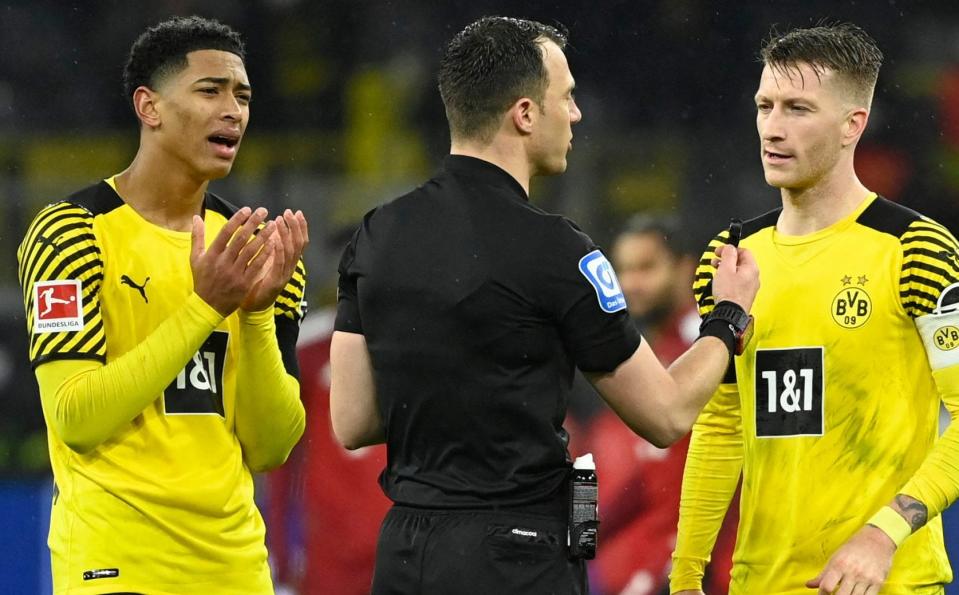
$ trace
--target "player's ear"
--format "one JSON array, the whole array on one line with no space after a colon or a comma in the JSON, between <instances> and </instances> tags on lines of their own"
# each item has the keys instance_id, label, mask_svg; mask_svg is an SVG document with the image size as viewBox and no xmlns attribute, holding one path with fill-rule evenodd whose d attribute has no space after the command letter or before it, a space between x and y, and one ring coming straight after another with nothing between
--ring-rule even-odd
<instances>
[{"instance_id":1,"label":"player's ear","mask_svg":"<svg viewBox=\"0 0 959 595\"><path fill-rule=\"evenodd\" d=\"M531 99L527 97L521 97L510 107L509 114L511 120L516 130L522 135L528 135L532 133L533 126L536 117L538 113L536 103Z\"/></svg>"},{"instance_id":2,"label":"player's ear","mask_svg":"<svg viewBox=\"0 0 959 595\"><path fill-rule=\"evenodd\" d=\"M843 124L842 139L842 146L855 145L863 133L868 122L869 111L863 107L858 107L852 109L847 115Z\"/></svg>"},{"instance_id":3,"label":"player's ear","mask_svg":"<svg viewBox=\"0 0 959 595\"><path fill-rule=\"evenodd\" d=\"M135 113L143 125L152 128L156 128L160 126L161 121L160 114L157 108L158 97L156 92L145 86L140 86L134 91L132 99Z\"/></svg>"}]
</instances>

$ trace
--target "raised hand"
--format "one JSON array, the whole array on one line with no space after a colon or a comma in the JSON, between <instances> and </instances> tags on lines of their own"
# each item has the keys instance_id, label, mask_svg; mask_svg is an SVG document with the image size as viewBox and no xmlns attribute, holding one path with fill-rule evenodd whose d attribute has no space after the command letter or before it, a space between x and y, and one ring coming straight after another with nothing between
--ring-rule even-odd
<instances>
[{"instance_id":1,"label":"raised hand","mask_svg":"<svg viewBox=\"0 0 959 595\"><path fill-rule=\"evenodd\" d=\"M716 248L716 256L713 260L713 264L717 269L713 279L712 292L716 303L726 300L734 302L749 312L759 288L759 269L754 257L749 250L726 244Z\"/></svg>"},{"instance_id":2,"label":"raised hand","mask_svg":"<svg viewBox=\"0 0 959 595\"><path fill-rule=\"evenodd\" d=\"M263 271L270 262L276 249L275 242L271 239L276 230L276 225L272 220L257 234L253 234L268 215L266 209L260 207L254 211L245 206L232 216L207 249L205 246L205 225L201 217L194 216L193 223L190 262L193 276L194 290L203 300L222 315L227 316L237 309L263 275Z\"/></svg>"},{"instance_id":3,"label":"raised hand","mask_svg":"<svg viewBox=\"0 0 959 595\"><path fill-rule=\"evenodd\" d=\"M273 249L271 258L265 265L260 276L242 301L241 308L246 311L256 311L266 309L273 304L291 278L309 240L307 222L302 211L293 212L289 209L269 223L275 228L275 233L271 238Z\"/></svg>"}]
</instances>

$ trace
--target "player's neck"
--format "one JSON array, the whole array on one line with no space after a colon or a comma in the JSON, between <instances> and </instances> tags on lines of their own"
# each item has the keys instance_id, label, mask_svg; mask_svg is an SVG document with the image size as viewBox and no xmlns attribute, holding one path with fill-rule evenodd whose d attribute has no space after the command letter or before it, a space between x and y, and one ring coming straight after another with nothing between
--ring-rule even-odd
<instances>
[{"instance_id":1,"label":"player's neck","mask_svg":"<svg viewBox=\"0 0 959 595\"><path fill-rule=\"evenodd\" d=\"M869 194L868 190L851 170L847 176L825 179L812 187L801 189L781 189L783 209L776 226L778 233L791 236L800 236L815 233L836 223L851 214Z\"/></svg>"},{"instance_id":2,"label":"player's neck","mask_svg":"<svg viewBox=\"0 0 959 595\"><path fill-rule=\"evenodd\" d=\"M529 197L530 168L528 161L521 148L512 144L494 141L486 145L465 141L454 141L451 146L450 153L454 155L460 155L472 157L486 161L495 165L510 174L523 188Z\"/></svg>"},{"instance_id":3,"label":"player's neck","mask_svg":"<svg viewBox=\"0 0 959 595\"><path fill-rule=\"evenodd\" d=\"M190 231L192 227L192 216L202 214L203 199L209 180L198 180L157 159L151 159L140 151L128 168L115 177L117 190L122 199L146 220L156 225L176 231Z\"/></svg>"}]
</instances>

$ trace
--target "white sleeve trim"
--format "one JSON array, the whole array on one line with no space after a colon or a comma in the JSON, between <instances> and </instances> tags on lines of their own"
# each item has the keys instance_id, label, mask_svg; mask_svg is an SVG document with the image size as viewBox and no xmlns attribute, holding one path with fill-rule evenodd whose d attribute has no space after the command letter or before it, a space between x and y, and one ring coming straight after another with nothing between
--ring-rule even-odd
<instances>
[{"instance_id":1,"label":"white sleeve trim","mask_svg":"<svg viewBox=\"0 0 959 595\"><path fill-rule=\"evenodd\" d=\"M938 313L938 307L936 312L916 318L915 323L922 339L932 371L936 371L959 364L959 308L946 313Z\"/></svg>"}]
</instances>

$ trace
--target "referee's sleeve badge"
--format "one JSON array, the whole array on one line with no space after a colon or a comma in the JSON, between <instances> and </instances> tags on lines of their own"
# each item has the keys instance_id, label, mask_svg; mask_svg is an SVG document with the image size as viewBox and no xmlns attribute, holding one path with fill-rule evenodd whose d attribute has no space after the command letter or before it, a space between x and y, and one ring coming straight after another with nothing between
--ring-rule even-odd
<instances>
[{"instance_id":1,"label":"referee's sleeve badge","mask_svg":"<svg viewBox=\"0 0 959 595\"><path fill-rule=\"evenodd\" d=\"M607 313L614 313L626 308L626 301L615 273L612 266L601 251L597 249L582 257L579 262L579 269L592 286L596 294L601 309Z\"/></svg>"}]
</instances>

